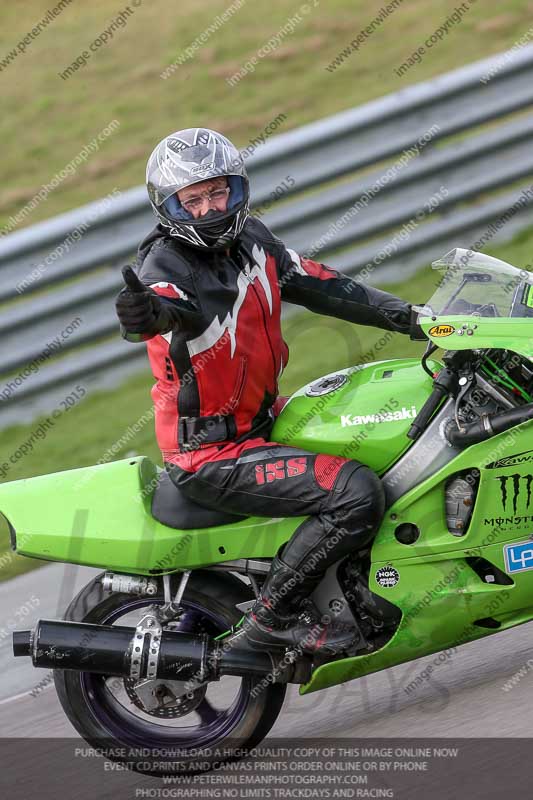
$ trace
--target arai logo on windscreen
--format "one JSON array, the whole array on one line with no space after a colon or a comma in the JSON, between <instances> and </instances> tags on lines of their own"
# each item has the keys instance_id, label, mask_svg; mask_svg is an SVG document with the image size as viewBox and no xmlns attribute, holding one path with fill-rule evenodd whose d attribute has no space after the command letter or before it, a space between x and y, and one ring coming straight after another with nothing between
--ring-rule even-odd
<instances>
[{"instance_id":1,"label":"arai logo on windscreen","mask_svg":"<svg viewBox=\"0 0 533 800\"><path fill-rule=\"evenodd\" d=\"M392 412L377 413L365 415L350 415L352 414L341 415L341 425L342 427L372 423L380 423L396 421L407 419L413 419L417 416L417 411L414 405L410 408L402 407L403 408Z\"/></svg>"},{"instance_id":2,"label":"arai logo on windscreen","mask_svg":"<svg viewBox=\"0 0 533 800\"><path fill-rule=\"evenodd\" d=\"M429 329L429 335L436 338L449 336L455 332L455 328L451 325L445 324L439 324L441 325L436 325Z\"/></svg>"}]
</instances>

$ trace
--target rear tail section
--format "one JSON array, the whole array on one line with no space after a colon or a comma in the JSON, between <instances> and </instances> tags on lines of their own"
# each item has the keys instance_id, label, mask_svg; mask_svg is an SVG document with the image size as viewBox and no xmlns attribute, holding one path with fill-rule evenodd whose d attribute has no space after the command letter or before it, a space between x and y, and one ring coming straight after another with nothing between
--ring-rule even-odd
<instances>
[{"instance_id":1,"label":"rear tail section","mask_svg":"<svg viewBox=\"0 0 533 800\"><path fill-rule=\"evenodd\" d=\"M153 492L157 484L160 471L148 457L138 457L105 464L0 484L0 517L9 528L12 546L19 554L40 559L78 564L136 574L156 574L183 569L193 569L235 559L256 557L270 558L291 535L302 519L244 518L234 524L184 530L163 524L154 518L151 512Z\"/></svg>"}]
</instances>

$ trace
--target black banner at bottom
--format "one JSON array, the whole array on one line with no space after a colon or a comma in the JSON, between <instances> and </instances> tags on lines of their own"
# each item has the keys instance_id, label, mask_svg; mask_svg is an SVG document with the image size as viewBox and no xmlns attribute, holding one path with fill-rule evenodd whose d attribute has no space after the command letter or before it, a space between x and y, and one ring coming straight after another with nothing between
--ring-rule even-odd
<instances>
[{"instance_id":1,"label":"black banner at bottom","mask_svg":"<svg viewBox=\"0 0 533 800\"><path fill-rule=\"evenodd\" d=\"M250 751L234 753L229 747L185 753L169 747L151 751L146 748L108 747L107 757L102 754L105 747L95 749L78 739L0 739L0 797L4 800L27 800L32 797L42 800L112 800L172 800L176 798L197 798L289 800L384 798L400 800L476 800L531 795L532 774L531 759L532 740L526 739L332 739L268 739ZM243 757L227 762L229 753ZM133 766L157 776L132 771Z\"/></svg>"}]
</instances>

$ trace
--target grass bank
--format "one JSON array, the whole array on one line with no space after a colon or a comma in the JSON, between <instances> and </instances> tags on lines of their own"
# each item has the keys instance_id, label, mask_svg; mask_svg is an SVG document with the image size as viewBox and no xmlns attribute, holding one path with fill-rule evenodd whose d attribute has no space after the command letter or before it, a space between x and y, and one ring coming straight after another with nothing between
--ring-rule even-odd
<instances>
[{"instance_id":1,"label":"grass bank","mask_svg":"<svg viewBox=\"0 0 533 800\"><path fill-rule=\"evenodd\" d=\"M263 134L275 118L282 119L272 133L283 132L511 47L531 26L531 0L464 2L469 9L455 18L456 0L394 0L392 13L382 14L381 7L358 0L270 0L268 9L252 0L183 0L177 7L160 0L135 0L128 13L104 0L63 0L61 13L50 18L50 0L25 0L23 15L17 2L4 4L0 37L0 89L3 102L0 129L4 152L0 165L0 230L15 230L104 196L117 188L123 190L143 183L146 158L159 139L175 129L202 124L222 131L242 147ZM113 121L118 122L110 134L103 137L76 169L60 175ZM52 185L59 175L60 181L15 225L11 222L44 187ZM444 31L430 48L423 44L440 29ZM405 72L400 68L411 59L412 64ZM422 47L423 56L411 58Z\"/></svg>"}]
</instances>

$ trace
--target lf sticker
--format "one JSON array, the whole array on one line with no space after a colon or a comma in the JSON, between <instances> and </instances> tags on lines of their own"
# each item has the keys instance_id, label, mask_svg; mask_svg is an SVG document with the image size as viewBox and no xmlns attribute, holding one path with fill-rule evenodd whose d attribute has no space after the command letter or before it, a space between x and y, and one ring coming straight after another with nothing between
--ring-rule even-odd
<instances>
[{"instance_id":1,"label":"lf sticker","mask_svg":"<svg viewBox=\"0 0 533 800\"><path fill-rule=\"evenodd\" d=\"M504 546L504 554L506 570L509 574L533 569L533 541L529 540L528 541Z\"/></svg>"}]
</instances>

